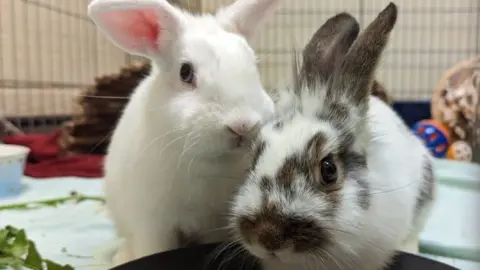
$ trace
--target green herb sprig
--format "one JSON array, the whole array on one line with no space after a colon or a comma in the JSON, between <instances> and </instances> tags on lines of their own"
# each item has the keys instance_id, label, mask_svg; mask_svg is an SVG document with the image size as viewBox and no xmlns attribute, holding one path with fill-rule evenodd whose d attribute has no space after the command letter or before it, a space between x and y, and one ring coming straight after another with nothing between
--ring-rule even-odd
<instances>
[{"instance_id":1,"label":"green herb sprig","mask_svg":"<svg viewBox=\"0 0 480 270\"><path fill-rule=\"evenodd\" d=\"M0 205L0 211L7 210L28 210L35 209L46 206L51 207L55 207L62 204L69 202L73 202L78 203L89 200L96 201L104 203L105 202L104 198L96 196L89 196L83 195L73 191L69 196L51 199L35 201L5 205Z\"/></svg>"}]
</instances>

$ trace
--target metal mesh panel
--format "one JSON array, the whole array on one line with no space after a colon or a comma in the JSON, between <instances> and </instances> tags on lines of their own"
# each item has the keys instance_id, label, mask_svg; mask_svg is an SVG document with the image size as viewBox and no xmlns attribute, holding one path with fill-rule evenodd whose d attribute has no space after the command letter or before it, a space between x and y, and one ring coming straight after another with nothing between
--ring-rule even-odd
<instances>
[{"instance_id":1,"label":"metal mesh panel","mask_svg":"<svg viewBox=\"0 0 480 270\"><path fill-rule=\"evenodd\" d=\"M54 126L68 118L72 114L73 98L82 89L93 83L95 76L118 71L120 67L136 58L128 56L117 48L102 35L86 15L86 10L89 0L0 0L0 35L0 118L3 114L14 123L28 132L38 126ZM435 0L398 0L400 11L399 20L378 73L379 80L395 99L410 100L429 100L436 85L445 70L458 62L480 53L480 0L439 1ZM260 60L260 70L266 87L271 89L283 83L282 79L290 75L291 49L301 50L314 31L329 17L338 12L347 11L356 16L363 27L371 21L387 4L390 0L340 0L334 1L297 0L282 2L282 7L252 41ZM198 10L201 4L203 11L210 12L234 0L180 0L172 2Z\"/></svg>"},{"instance_id":2,"label":"metal mesh panel","mask_svg":"<svg viewBox=\"0 0 480 270\"><path fill-rule=\"evenodd\" d=\"M399 15L397 25L392 34L391 41L387 49L378 73L379 81L383 83L394 99L407 100L430 100L435 86L442 75L447 69L458 62L469 58L480 53L480 0L465 0L449 1L427 0L403 0L397 2L399 9ZM279 79L289 75L292 49L301 50L313 33L326 19L338 12L347 11L357 18L362 28L372 21L378 13L388 4L391 0L342 0L332 1L296 0L282 2L282 6L273 19L269 20L265 29L255 38L253 42L261 61L261 71L267 88L276 87ZM232 0L207 0L202 3L205 10L212 11L218 7L233 2Z\"/></svg>"},{"instance_id":3,"label":"metal mesh panel","mask_svg":"<svg viewBox=\"0 0 480 270\"><path fill-rule=\"evenodd\" d=\"M117 70L120 65L125 63L127 56L98 33L94 25L86 15L87 0L64 1L60 0L1 0L0 7L2 14L0 18L0 112L18 126L29 131L34 127L56 125L70 115L72 111L73 96L81 89L92 83L96 75Z\"/></svg>"}]
</instances>

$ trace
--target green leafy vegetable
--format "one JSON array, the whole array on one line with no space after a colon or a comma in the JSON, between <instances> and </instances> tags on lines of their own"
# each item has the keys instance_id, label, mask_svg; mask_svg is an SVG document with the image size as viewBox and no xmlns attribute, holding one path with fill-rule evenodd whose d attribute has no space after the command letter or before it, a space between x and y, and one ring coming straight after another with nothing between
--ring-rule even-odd
<instances>
[{"instance_id":1,"label":"green leafy vegetable","mask_svg":"<svg viewBox=\"0 0 480 270\"><path fill-rule=\"evenodd\" d=\"M43 259L36 248L35 243L28 239L25 230L15 228L11 226L7 226L0 230L0 270L9 269L20 270L24 269L37 270L73 270L74 268L69 265L61 265L50 260ZM78 203L89 200L96 201L104 203L105 201L102 197L88 196L80 194L76 192L71 192L69 196L53 199L13 204L0 206L0 211L9 210L27 210L39 208L43 206L50 207L55 207L63 203L72 202Z\"/></svg>"},{"instance_id":2,"label":"green leafy vegetable","mask_svg":"<svg viewBox=\"0 0 480 270\"><path fill-rule=\"evenodd\" d=\"M42 259L36 248L35 244L31 241L28 241L28 254L26 257L25 261L25 265L30 267L33 269L43 269L43 266Z\"/></svg>"},{"instance_id":3,"label":"green leafy vegetable","mask_svg":"<svg viewBox=\"0 0 480 270\"><path fill-rule=\"evenodd\" d=\"M74 268L69 265L67 265L63 266L48 260L45 260L45 261L47 268L45 269L50 270L74 270Z\"/></svg>"},{"instance_id":4,"label":"green leafy vegetable","mask_svg":"<svg viewBox=\"0 0 480 270\"><path fill-rule=\"evenodd\" d=\"M0 230L0 250L2 250L2 249L6 244L7 246L7 241L8 231L4 229L5 230Z\"/></svg>"},{"instance_id":5,"label":"green leafy vegetable","mask_svg":"<svg viewBox=\"0 0 480 270\"><path fill-rule=\"evenodd\" d=\"M16 235L15 239L12 244L11 250L11 254L15 257L20 257L24 254L29 250L29 244L24 230L20 230Z\"/></svg>"},{"instance_id":6,"label":"green leafy vegetable","mask_svg":"<svg viewBox=\"0 0 480 270\"><path fill-rule=\"evenodd\" d=\"M23 229L18 229L11 226L7 226L0 230L0 270L9 269L19 270L23 269L38 270L73 270L74 268L69 265L65 265L63 266L49 260L43 259L36 248L34 242L28 239L26 233Z\"/></svg>"}]
</instances>

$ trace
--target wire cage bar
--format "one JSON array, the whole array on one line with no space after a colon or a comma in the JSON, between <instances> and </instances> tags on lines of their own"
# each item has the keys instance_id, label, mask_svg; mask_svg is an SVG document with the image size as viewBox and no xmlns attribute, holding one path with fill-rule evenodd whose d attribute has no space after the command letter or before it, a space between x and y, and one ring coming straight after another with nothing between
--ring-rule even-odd
<instances>
[{"instance_id":1,"label":"wire cage bar","mask_svg":"<svg viewBox=\"0 0 480 270\"><path fill-rule=\"evenodd\" d=\"M94 82L95 77L117 71L138 58L126 54L117 48L98 31L86 14L88 0L1 0L0 7L2 14L0 19L0 115L25 132L37 132L55 127L72 116L75 96ZM439 1L435 0L399 0L399 20L378 72L378 79L385 87L390 95L397 100L430 100L436 84L446 69L458 62L480 54L480 0ZM280 79L290 76L292 50L300 51L315 30L329 17L339 12L346 11L357 17L363 29L390 0L339 0L335 1L297 0L282 2L282 7L251 42L260 59L260 70L266 89L272 89L285 82ZM213 12L219 7L233 2L233 0L179 0L174 3L195 12Z\"/></svg>"}]
</instances>

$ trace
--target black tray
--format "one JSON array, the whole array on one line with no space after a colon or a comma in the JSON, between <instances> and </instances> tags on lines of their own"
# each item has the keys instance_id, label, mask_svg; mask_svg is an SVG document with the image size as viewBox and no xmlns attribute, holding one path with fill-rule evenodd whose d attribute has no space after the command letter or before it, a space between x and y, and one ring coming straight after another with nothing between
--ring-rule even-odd
<instances>
[{"instance_id":1,"label":"black tray","mask_svg":"<svg viewBox=\"0 0 480 270\"><path fill-rule=\"evenodd\" d=\"M226 259L232 253L227 250L223 252L217 257L216 256L221 247L217 244L208 244L164 252L145 257L114 268L111 270L148 270L152 269L193 270L260 270L260 267L254 265L253 261L249 261L245 257L227 260ZM400 252L396 257L392 266L389 270L459 270L459 269L431 260L418 256L406 253ZM246 268L246 266L251 266L251 268Z\"/></svg>"}]
</instances>

